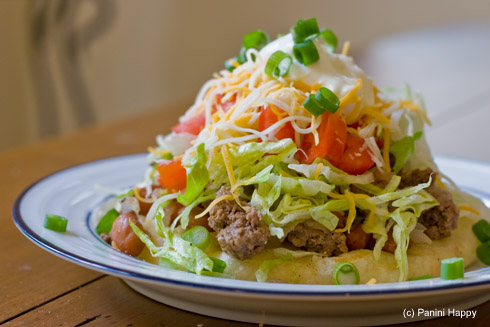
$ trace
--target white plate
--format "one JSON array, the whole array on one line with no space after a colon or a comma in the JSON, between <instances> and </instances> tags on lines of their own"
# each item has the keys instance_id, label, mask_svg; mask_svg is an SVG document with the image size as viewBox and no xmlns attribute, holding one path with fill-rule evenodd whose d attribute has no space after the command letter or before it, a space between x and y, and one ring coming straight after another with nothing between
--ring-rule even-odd
<instances>
[{"instance_id":1,"label":"white plate","mask_svg":"<svg viewBox=\"0 0 490 327\"><path fill-rule=\"evenodd\" d=\"M122 278L133 288L145 295L163 303L200 314L241 321L282 325L309 326L340 325L377 325L406 322L431 318L417 313L418 308L445 310L445 315L449 315L449 309L467 309L490 300L490 266L467 272L464 279L455 281L443 281L437 278L419 281L387 284L342 286L336 285L311 285L260 283L216 278L175 271L147 263L125 255L103 242L94 232L95 223L92 212L108 197L94 190L97 184L116 189L127 188L139 181L146 166L145 156L141 154L107 159L88 163L60 171L37 182L22 193L14 204L13 213L16 225L29 239L44 249L65 259L85 267ZM490 165L444 157L437 160L440 169L464 189L490 203ZM57 233L43 228L44 215L49 213L64 216L69 219L67 233ZM413 318L403 316L412 313L411 309L415 310Z\"/></svg>"}]
</instances>

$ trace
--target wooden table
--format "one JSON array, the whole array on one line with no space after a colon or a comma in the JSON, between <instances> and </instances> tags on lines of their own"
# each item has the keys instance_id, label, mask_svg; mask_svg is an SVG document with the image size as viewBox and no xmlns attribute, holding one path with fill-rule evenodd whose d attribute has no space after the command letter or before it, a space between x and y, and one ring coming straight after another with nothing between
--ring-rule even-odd
<instances>
[{"instance_id":1,"label":"wooden table","mask_svg":"<svg viewBox=\"0 0 490 327\"><path fill-rule=\"evenodd\" d=\"M22 190L46 175L70 166L102 158L146 151L147 145L153 145L155 135L167 132L183 108L167 108L167 110L143 115L138 117L81 130L73 134L52 139L20 148L0 155L0 325L13 326L258 326L254 324L233 322L207 317L173 308L149 299L132 290L117 278L86 269L63 260L41 249L25 238L13 224L11 212L14 201ZM487 326L490 319L490 302L476 307L478 311L475 319L441 318L420 323L423 326L457 326L466 323L476 326Z\"/></svg>"}]
</instances>

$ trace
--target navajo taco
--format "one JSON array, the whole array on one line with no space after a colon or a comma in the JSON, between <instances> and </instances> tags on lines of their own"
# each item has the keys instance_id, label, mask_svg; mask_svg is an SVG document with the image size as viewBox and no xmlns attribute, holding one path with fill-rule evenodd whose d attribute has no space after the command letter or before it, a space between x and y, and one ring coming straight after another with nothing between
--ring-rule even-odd
<instances>
[{"instance_id":1,"label":"navajo taco","mask_svg":"<svg viewBox=\"0 0 490 327\"><path fill-rule=\"evenodd\" d=\"M226 68L204 84L195 101L168 135L157 137L157 147L149 147L148 168L140 182L127 192L115 198L113 207L102 217L97 230L107 242L121 251L170 268L203 275L258 281L315 284L331 284L336 282L334 271L340 263L348 263L357 270L353 282L397 282L424 275L439 276L442 258L461 257L467 266L475 262L478 243L471 226L487 213L487 208L477 199L463 192L437 168L425 139L423 126L430 125L421 97L406 87L400 90L379 90L348 54L349 42L337 51L337 38L331 30L319 30L316 19L299 20L289 33L272 41L260 30L245 35L239 55L226 61Z\"/></svg>"}]
</instances>

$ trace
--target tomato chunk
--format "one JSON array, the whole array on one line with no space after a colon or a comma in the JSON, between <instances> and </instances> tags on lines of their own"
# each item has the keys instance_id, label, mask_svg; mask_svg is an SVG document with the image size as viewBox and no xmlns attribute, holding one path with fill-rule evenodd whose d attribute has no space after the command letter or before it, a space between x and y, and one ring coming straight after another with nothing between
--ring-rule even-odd
<instances>
[{"instance_id":1,"label":"tomato chunk","mask_svg":"<svg viewBox=\"0 0 490 327\"><path fill-rule=\"evenodd\" d=\"M350 174L355 175L363 174L365 172L374 165L374 161L372 159L367 147L364 147L364 139L359 136L355 134L348 134L346 141L346 147L345 151L340 160L332 160L331 163L336 167Z\"/></svg>"},{"instance_id":2,"label":"tomato chunk","mask_svg":"<svg viewBox=\"0 0 490 327\"><path fill-rule=\"evenodd\" d=\"M259 118L259 131L263 131L279 121L279 119L276 113L283 114L286 112L276 107L272 108L272 105L262 108ZM274 133L274 137L279 140L283 139L288 138L294 139L295 135L295 131L290 122L287 122Z\"/></svg>"},{"instance_id":3,"label":"tomato chunk","mask_svg":"<svg viewBox=\"0 0 490 327\"><path fill-rule=\"evenodd\" d=\"M186 171L182 164L180 160L174 160L172 161L164 162L160 164L157 168L160 176L158 181L162 187L170 191L174 192L186 189L187 176Z\"/></svg>"},{"instance_id":4,"label":"tomato chunk","mask_svg":"<svg viewBox=\"0 0 490 327\"><path fill-rule=\"evenodd\" d=\"M303 163L310 164L317 158L323 158L332 161L336 161L340 160L344 152L345 148L347 133L347 129L345 121L338 115L328 113L324 113L322 117L322 121L317 130L319 138L319 143L315 145L313 134L307 134L304 139L301 147L306 154L306 158L302 153L299 160Z\"/></svg>"},{"instance_id":5,"label":"tomato chunk","mask_svg":"<svg viewBox=\"0 0 490 327\"><path fill-rule=\"evenodd\" d=\"M222 97L223 99L224 94L218 94L217 97L217 101L213 108L215 112L217 106L221 106L221 108L224 112L228 112L233 106L236 102L236 94L232 95L228 101L222 102Z\"/></svg>"},{"instance_id":6,"label":"tomato chunk","mask_svg":"<svg viewBox=\"0 0 490 327\"><path fill-rule=\"evenodd\" d=\"M194 135L198 135L205 125L205 113L201 113L201 114L195 116L176 125L172 127L172 131L176 133L189 133Z\"/></svg>"}]
</instances>

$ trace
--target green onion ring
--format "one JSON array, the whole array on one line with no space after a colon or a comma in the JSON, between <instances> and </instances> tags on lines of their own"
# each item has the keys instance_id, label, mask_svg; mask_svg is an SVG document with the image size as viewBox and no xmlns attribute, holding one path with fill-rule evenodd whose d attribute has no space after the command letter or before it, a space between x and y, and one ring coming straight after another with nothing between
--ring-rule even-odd
<instances>
[{"instance_id":1,"label":"green onion ring","mask_svg":"<svg viewBox=\"0 0 490 327\"><path fill-rule=\"evenodd\" d=\"M210 239L210 234L208 230L204 227L199 225L191 228L185 232L182 236L183 239L191 243L197 247L202 250L205 250L209 245L211 240Z\"/></svg>"},{"instance_id":2,"label":"green onion ring","mask_svg":"<svg viewBox=\"0 0 490 327\"><path fill-rule=\"evenodd\" d=\"M46 214L44 222L44 228L57 232L66 232L67 227L68 219L64 218L64 217L52 214Z\"/></svg>"},{"instance_id":3,"label":"green onion ring","mask_svg":"<svg viewBox=\"0 0 490 327\"><path fill-rule=\"evenodd\" d=\"M293 52L295 57L298 61L306 66L307 66L319 60L319 54L317 49L313 41L314 40L308 40L302 43L298 43L293 46Z\"/></svg>"},{"instance_id":4,"label":"green onion ring","mask_svg":"<svg viewBox=\"0 0 490 327\"><path fill-rule=\"evenodd\" d=\"M318 24L316 18L310 18L312 19L304 20L298 20L296 24L291 28L291 33L293 37L294 42L296 43L300 43L304 42L307 38L314 34L316 34L320 33L318 26Z\"/></svg>"},{"instance_id":5,"label":"green onion ring","mask_svg":"<svg viewBox=\"0 0 490 327\"><path fill-rule=\"evenodd\" d=\"M450 258L442 260L441 263L441 277L439 277L443 280L449 280L460 279L464 278L464 260L463 258L453 257L455 258Z\"/></svg>"},{"instance_id":6,"label":"green onion ring","mask_svg":"<svg viewBox=\"0 0 490 327\"><path fill-rule=\"evenodd\" d=\"M304 101L303 105L309 112L315 116L318 116L322 114L326 111L333 113L335 113L339 107L340 101L338 97L330 90L322 86L316 94L310 94L308 98Z\"/></svg>"},{"instance_id":7,"label":"green onion ring","mask_svg":"<svg viewBox=\"0 0 490 327\"><path fill-rule=\"evenodd\" d=\"M278 50L271 55L266 64L265 69L265 73L269 76L275 79L287 75L290 69L293 60L291 56L287 54L282 51Z\"/></svg>"},{"instance_id":8,"label":"green onion ring","mask_svg":"<svg viewBox=\"0 0 490 327\"><path fill-rule=\"evenodd\" d=\"M321 31L320 34L325 43L326 43L327 47L331 53L334 53L336 50L338 44L338 40L336 36L332 31L328 29L325 29Z\"/></svg>"},{"instance_id":9,"label":"green onion ring","mask_svg":"<svg viewBox=\"0 0 490 327\"><path fill-rule=\"evenodd\" d=\"M490 240L490 225L487 220L482 219L475 223L472 227L472 229L477 238L483 243Z\"/></svg>"},{"instance_id":10,"label":"green onion ring","mask_svg":"<svg viewBox=\"0 0 490 327\"><path fill-rule=\"evenodd\" d=\"M360 279L359 272L353 263L349 262L340 262L335 266L333 274L333 280L335 284L339 285L356 284L360 284Z\"/></svg>"}]
</instances>

